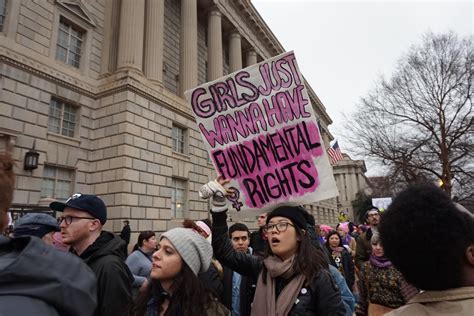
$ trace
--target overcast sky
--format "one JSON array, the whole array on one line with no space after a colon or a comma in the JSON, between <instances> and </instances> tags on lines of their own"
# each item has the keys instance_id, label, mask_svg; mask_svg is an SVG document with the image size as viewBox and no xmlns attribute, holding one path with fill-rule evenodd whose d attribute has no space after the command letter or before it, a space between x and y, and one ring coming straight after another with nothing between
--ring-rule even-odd
<instances>
[{"instance_id":1,"label":"overcast sky","mask_svg":"<svg viewBox=\"0 0 474 316\"><path fill-rule=\"evenodd\" d=\"M325 106L327 111L333 120L330 130L344 152L348 145L343 136L345 131L341 113L351 113L360 99L372 88L379 75L390 76L399 58L414 44L420 43L422 34L431 31L437 33L452 30L463 36L472 35L474 28L474 8L473 1L374 1L267 0L252 0L252 2L275 35L286 50L295 52L301 71ZM368 163L368 175L377 175L381 170Z\"/></svg>"}]
</instances>

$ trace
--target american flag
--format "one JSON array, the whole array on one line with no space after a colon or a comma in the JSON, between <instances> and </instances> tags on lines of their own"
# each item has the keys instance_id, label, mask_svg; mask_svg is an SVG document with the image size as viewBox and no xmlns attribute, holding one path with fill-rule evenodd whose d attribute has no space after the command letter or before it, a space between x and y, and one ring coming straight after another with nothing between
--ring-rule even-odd
<instances>
[{"instance_id":1,"label":"american flag","mask_svg":"<svg viewBox=\"0 0 474 316\"><path fill-rule=\"evenodd\" d=\"M327 152L330 158L330 161L331 165L334 165L339 161L344 159L341 152L340 148L337 141L328 149L328 151Z\"/></svg>"}]
</instances>

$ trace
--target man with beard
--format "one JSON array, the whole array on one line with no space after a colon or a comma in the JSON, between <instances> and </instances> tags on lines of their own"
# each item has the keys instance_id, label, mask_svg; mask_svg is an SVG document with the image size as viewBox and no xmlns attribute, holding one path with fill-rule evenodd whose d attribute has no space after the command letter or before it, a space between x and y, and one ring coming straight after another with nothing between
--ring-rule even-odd
<instances>
[{"instance_id":1,"label":"man with beard","mask_svg":"<svg viewBox=\"0 0 474 316\"><path fill-rule=\"evenodd\" d=\"M95 312L94 316L108 316L123 315L130 306L131 298L131 285L133 281L133 276L124 262L125 258L125 243L121 238L110 232L103 231L103 226L108 218L105 204L98 196L75 193L65 203L59 202L51 202L50 208L59 212L63 212L63 216L58 219L64 243L71 246L71 252L79 256L95 273L97 278L98 300L98 307Z\"/></svg>"}]
</instances>

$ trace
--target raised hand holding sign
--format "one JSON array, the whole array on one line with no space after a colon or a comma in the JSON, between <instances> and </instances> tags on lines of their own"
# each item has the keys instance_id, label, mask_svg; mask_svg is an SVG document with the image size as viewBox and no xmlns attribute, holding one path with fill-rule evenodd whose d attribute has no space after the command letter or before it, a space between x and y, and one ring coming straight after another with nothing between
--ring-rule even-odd
<instances>
[{"instance_id":1,"label":"raised hand holding sign","mask_svg":"<svg viewBox=\"0 0 474 316\"><path fill-rule=\"evenodd\" d=\"M233 187L233 193L227 197L231 203L232 208L246 215L262 212L279 204L301 205L337 196L337 190L332 172L308 95L293 52L288 52L186 92L185 95L196 116L196 120L211 158L218 174L229 181L229 187Z\"/></svg>"}]
</instances>

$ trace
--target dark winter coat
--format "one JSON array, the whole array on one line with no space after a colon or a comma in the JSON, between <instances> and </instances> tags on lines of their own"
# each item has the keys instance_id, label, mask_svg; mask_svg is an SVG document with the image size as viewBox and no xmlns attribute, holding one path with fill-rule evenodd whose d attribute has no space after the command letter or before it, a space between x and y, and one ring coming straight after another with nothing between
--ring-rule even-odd
<instances>
[{"instance_id":1,"label":"dark winter coat","mask_svg":"<svg viewBox=\"0 0 474 316\"><path fill-rule=\"evenodd\" d=\"M97 278L98 290L98 307L93 316L117 316L124 315L128 308L130 308L132 299L131 292L131 285L134 279L132 274L125 263L124 250L125 245L123 240L117 236L109 232L103 231L97 240L84 251L80 256L95 273Z\"/></svg>"},{"instance_id":2,"label":"dark winter coat","mask_svg":"<svg viewBox=\"0 0 474 316\"><path fill-rule=\"evenodd\" d=\"M0 315L24 315L47 316L63 315L78 316L89 316L93 314L97 304L97 298L96 279L94 273L77 257L69 253L58 250L44 243L41 239L31 236L17 237L10 239L0 235Z\"/></svg>"},{"instance_id":3,"label":"dark winter coat","mask_svg":"<svg viewBox=\"0 0 474 316\"><path fill-rule=\"evenodd\" d=\"M256 281L251 277L243 276L241 277L240 292L240 316L250 316L251 309L251 305L255 293ZM232 280L234 271L224 266L223 283L224 290L223 293L223 303L228 309L232 311L232 291L233 285Z\"/></svg>"},{"instance_id":4,"label":"dark winter coat","mask_svg":"<svg viewBox=\"0 0 474 316\"><path fill-rule=\"evenodd\" d=\"M343 248L342 253L342 258L341 256L342 263L343 275L350 290L351 289L352 289L355 280L354 267L351 254L349 252L346 248ZM339 268L338 267L332 255L329 256L330 264L332 265L337 268Z\"/></svg>"},{"instance_id":5,"label":"dark winter coat","mask_svg":"<svg viewBox=\"0 0 474 316\"><path fill-rule=\"evenodd\" d=\"M263 257L264 255L265 250L267 241L265 240L262 227L257 231L255 231L251 233L250 238L250 242L249 246L252 248L253 254L258 256Z\"/></svg>"},{"instance_id":6,"label":"dark winter coat","mask_svg":"<svg viewBox=\"0 0 474 316\"><path fill-rule=\"evenodd\" d=\"M306 290L300 292L297 298L298 303L294 305L290 311L289 316L294 316L303 315L307 316L314 315L323 315L344 316L346 312L341 297L339 290L328 270L322 270L309 287L305 287ZM212 243L215 256L223 265L240 274L257 279L263 266L263 262L262 258L234 250L228 236L228 230L226 220L227 216L225 212L219 213L212 213L213 221L213 226L212 230L213 238ZM287 280L276 279L276 297L281 291L286 285Z\"/></svg>"},{"instance_id":7,"label":"dark winter coat","mask_svg":"<svg viewBox=\"0 0 474 316\"><path fill-rule=\"evenodd\" d=\"M216 297L221 301L222 301L223 289L223 285L218 273L218 271L212 262L209 268L206 272L199 273L198 276L199 280L201 281L205 288L209 290Z\"/></svg>"},{"instance_id":8,"label":"dark winter coat","mask_svg":"<svg viewBox=\"0 0 474 316\"><path fill-rule=\"evenodd\" d=\"M130 226L127 224L126 226L125 224L120 234L120 236L125 242L125 243L127 247L130 242L131 232Z\"/></svg>"}]
</instances>

